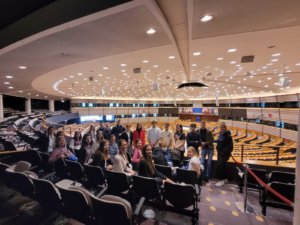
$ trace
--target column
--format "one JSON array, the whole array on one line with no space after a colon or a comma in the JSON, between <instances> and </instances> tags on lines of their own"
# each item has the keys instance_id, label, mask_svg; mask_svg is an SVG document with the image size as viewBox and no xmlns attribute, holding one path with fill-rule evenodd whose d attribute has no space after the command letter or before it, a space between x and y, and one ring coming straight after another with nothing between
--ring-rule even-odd
<instances>
[{"instance_id":1,"label":"column","mask_svg":"<svg viewBox=\"0 0 300 225\"><path fill-rule=\"evenodd\" d=\"M1 122L4 117L4 113L3 110L4 112L3 101L3 96L4 95L0 94L0 120Z\"/></svg>"},{"instance_id":2,"label":"column","mask_svg":"<svg viewBox=\"0 0 300 225\"><path fill-rule=\"evenodd\" d=\"M55 107L54 100L49 100L48 105L49 103L49 110L50 112L54 112L55 111Z\"/></svg>"},{"instance_id":3,"label":"column","mask_svg":"<svg viewBox=\"0 0 300 225\"><path fill-rule=\"evenodd\" d=\"M31 98L27 98L25 101L25 111L27 114L31 114Z\"/></svg>"},{"instance_id":4,"label":"column","mask_svg":"<svg viewBox=\"0 0 300 225\"><path fill-rule=\"evenodd\" d=\"M300 224L300 113L298 110L299 115L298 128L298 144L296 154L296 170L296 178L295 195L294 214L294 219L293 224L296 225Z\"/></svg>"}]
</instances>

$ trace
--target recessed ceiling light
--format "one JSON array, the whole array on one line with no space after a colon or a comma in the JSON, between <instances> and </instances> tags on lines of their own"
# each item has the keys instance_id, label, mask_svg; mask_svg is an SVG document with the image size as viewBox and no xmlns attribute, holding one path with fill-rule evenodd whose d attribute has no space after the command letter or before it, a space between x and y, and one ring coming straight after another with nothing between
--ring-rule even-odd
<instances>
[{"instance_id":1,"label":"recessed ceiling light","mask_svg":"<svg viewBox=\"0 0 300 225\"><path fill-rule=\"evenodd\" d=\"M236 52L238 50L234 48L230 48L232 49L228 49L227 52L232 53L232 52Z\"/></svg>"},{"instance_id":2,"label":"recessed ceiling light","mask_svg":"<svg viewBox=\"0 0 300 225\"><path fill-rule=\"evenodd\" d=\"M272 78L270 77L266 78L269 80L272 80Z\"/></svg>"},{"instance_id":3,"label":"recessed ceiling light","mask_svg":"<svg viewBox=\"0 0 300 225\"><path fill-rule=\"evenodd\" d=\"M263 86L267 88L269 86L267 85Z\"/></svg>"},{"instance_id":4,"label":"recessed ceiling light","mask_svg":"<svg viewBox=\"0 0 300 225\"><path fill-rule=\"evenodd\" d=\"M270 61L274 62L278 61L278 59L273 59Z\"/></svg>"},{"instance_id":5,"label":"recessed ceiling light","mask_svg":"<svg viewBox=\"0 0 300 225\"><path fill-rule=\"evenodd\" d=\"M225 59L222 57L218 57L217 60L220 60L218 61Z\"/></svg>"},{"instance_id":6,"label":"recessed ceiling light","mask_svg":"<svg viewBox=\"0 0 300 225\"><path fill-rule=\"evenodd\" d=\"M9 82L4 82L4 84L8 85L9 84L11 83Z\"/></svg>"},{"instance_id":7,"label":"recessed ceiling light","mask_svg":"<svg viewBox=\"0 0 300 225\"><path fill-rule=\"evenodd\" d=\"M154 28L150 28L145 32L150 35L156 33L156 30Z\"/></svg>"},{"instance_id":8,"label":"recessed ceiling light","mask_svg":"<svg viewBox=\"0 0 300 225\"><path fill-rule=\"evenodd\" d=\"M39 96L37 93L36 97L40 97Z\"/></svg>"},{"instance_id":9,"label":"recessed ceiling light","mask_svg":"<svg viewBox=\"0 0 300 225\"><path fill-rule=\"evenodd\" d=\"M157 68L159 66L157 65L153 65L153 67Z\"/></svg>"},{"instance_id":10,"label":"recessed ceiling light","mask_svg":"<svg viewBox=\"0 0 300 225\"><path fill-rule=\"evenodd\" d=\"M261 83L263 81L259 80L258 79L258 83Z\"/></svg>"},{"instance_id":11,"label":"recessed ceiling light","mask_svg":"<svg viewBox=\"0 0 300 225\"><path fill-rule=\"evenodd\" d=\"M299 66L300 66L300 63L298 63L294 65Z\"/></svg>"},{"instance_id":12,"label":"recessed ceiling light","mask_svg":"<svg viewBox=\"0 0 300 225\"><path fill-rule=\"evenodd\" d=\"M230 64L235 64L237 62L235 61L231 61Z\"/></svg>"},{"instance_id":13,"label":"recessed ceiling light","mask_svg":"<svg viewBox=\"0 0 300 225\"><path fill-rule=\"evenodd\" d=\"M273 56L271 57L276 57L281 55L281 53L276 53L271 55Z\"/></svg>"},{"instance_id":14,"label":"recessed ceiling light","mask_svg":"<svg viewBox=\"0 0 300 225\"><path fill-rule=\"evenodd\" d=\"M196 64L192 64L192 67L196 67L198 65Z\"/></svg>"},{"instance_id":15,"label":"recessed ceiling light","mask_svg":"<svg viewBox=\"0 0 300 225\"><path fill-rule=\"evenodd\" d=\"M209 15L206 15L202 17L201 20L203 22L207 22L213 19L213 16Z\"/></svg>"},{"instance_id":16,"label":"recessed ceiling light","mask_svg":"<svg viewBox=\"0 0 300 225\"><path fill-rule=\"evenodd\" d=\"M19 69L23 69L23 70L28 68L25 66L19 66Z\"/></svg>"},{"instance_id":17,"label":"recessed ceiling light","mask_svg":"<svg viewBox=\"0 0 300 225\"><path fill-rule=\"evenodd\" d=\"M201 54L201 52L194 52L193 55L196 56L202 55Z\"/></svg>"},{"instance_id":18,"label":"recessed ceiling light","mask_svg":"<svg viewBox=\"0 0 300 225\"><path fill-rule=\"evenodd\" d=\"M149 63L149 61L147 60L143 60L143 63Z\"/></svg>"},{"instance_id":19,"label":"recessed ceiling light","mask_svg":"<svg viewBox=\"0 0 300 225\"><path fill-rule=\"evenodd\" d=\"M123 67L127 66L127 64L121 64L121 67Z\"/></svg>"},{"instance_id":20,"label":"recessed ceiling light","mask_svg":"<svg viewBox=\"0 0 300 225\"><path fill-rule=\"evenodd\" d=\"M104 70L108 70L110 68L106 67L103 67Z\"/></svg>"},{"instance_id":21,"label":"recessed ceiling light","mask_svg":"<svg viewBox=\"0 0 300 225\"><path fill-rule=\"evenodd\" d=\"M7 87L10 89L14 89L14 87L10 86L11 87Z\"/></svg>"},{"instance_id":22,"label":"recessed ceiling light","mask_svg":"<svg viewBox=\"0 0 300 225\"><path fill-rule=\"evenodd\" d=\"M21 90L17 91L20 93L23 93L23 91Z\"/></svg>"},{"instance_id":23,"label":"recessed ceiling light","mask_svg":"<svg viewBox=\"0 0 300 225\"><path fill-rule=\"evenodd\" d=\"M84 75L81 73L76 74L79 76L80 76Z\"/></svg>"},{"instance_id":24,"label":"recessed ceiling light","mask_svg":"<svg viewBox=\"0 0 300 225\"><path fill-rule=\"evenodd\" d=\"M170 56L167 58L171 59L175 59L175 56Z\"/></svg>"},{"instance_id":25,"label":"recessed ceiling light","mask_svg":"<svg viewBox=\"0 0 300 225\"><path fill-rule=\"evenodd\" d=\"M12 79L14 77L10 75L6 75L5 78L10 79Z\"/></svg>"}]
</instances>

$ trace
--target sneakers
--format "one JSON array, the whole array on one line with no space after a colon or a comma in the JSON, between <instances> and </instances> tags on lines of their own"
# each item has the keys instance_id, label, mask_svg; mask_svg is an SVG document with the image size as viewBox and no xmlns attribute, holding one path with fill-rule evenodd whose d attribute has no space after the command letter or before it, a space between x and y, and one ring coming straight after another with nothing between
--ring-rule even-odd
<instances>
[{"instance_id":1,"label":"sneakers","mask_svg":"<svg viewBox=\"0 0 300 225\"><path fill-rule=\"evenodd\" d=\"M225 183L228 183L228 181L229 180L225 179L223 180L222 180L216 183L215 185L216 187L220 187L224 186Z\"/></svg>"}]
</instances>

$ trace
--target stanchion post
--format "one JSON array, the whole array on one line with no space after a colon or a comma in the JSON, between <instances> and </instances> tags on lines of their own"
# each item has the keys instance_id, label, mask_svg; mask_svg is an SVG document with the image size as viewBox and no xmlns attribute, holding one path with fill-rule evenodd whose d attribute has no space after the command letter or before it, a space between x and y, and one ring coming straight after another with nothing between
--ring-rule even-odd
<instances>
[{"instance_id":1,"label":"stanchion post","mask_svg":"<svg viewBox=\"0 0 300 225\"><path fill-rule=\"evenodd\" d=\"M241 162L243 162L244 154L244 144L242 144L241 153Z\"/></svg>"},{"instance_id":2,"label":"stanchion post","mask_svg":"<svg viewBox=\"0 0 300 225\"><path fill-rule=\"evenodd\" d=\"M276 157L276 165L280 164L279 163L279 157L280 147L275 147L277 148Z\"/></svg>"},{"instance_id":3,"label":"stanchion post","mask_svg":"<svg viewBox=\"0 0 300 225\"><path fill-rule=\"evenodd\" d=\"M244 212L247 212L247 187L248 175L248 171L246 170L250 167L246 164L243 164L244 168Z\"/></svg>"}]
</instances>

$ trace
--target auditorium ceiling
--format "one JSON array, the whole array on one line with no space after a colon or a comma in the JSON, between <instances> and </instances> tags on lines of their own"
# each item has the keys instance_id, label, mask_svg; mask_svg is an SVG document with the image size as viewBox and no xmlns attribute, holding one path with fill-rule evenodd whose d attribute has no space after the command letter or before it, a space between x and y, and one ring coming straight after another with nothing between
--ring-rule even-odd
<instances>
[{"instance_id":1,"label":"auditorium ceiling","mask_svg":"<svg viewBox=\"0 0 300 225\"><path fill-rule=\"evenodd\" d=\"M223 0L219 1L213 0L135 0L131 1L123 1L113 6L79 17L42 30L38 30L33 34L6 45L0 49L0 91L4 94L26 97L48 99L65 99L80 98L85 99L146 100L203 100L236 98L257 97L300 93L300 1L296 0L285 1L281 0ZM49 7L53 10L58 1L45 1L47 5L19 19L23 20L42 17ZM17 21L0 30L1 37L16 39L20 28ZM207 88L189 88L177 89L179 83L194 81L206 84ZM22 27L22 29L36 29L35 24L41 21L31 19L32 25ZM73 9L80 11L80 6Z\"/></svg>"}]
</instances>

